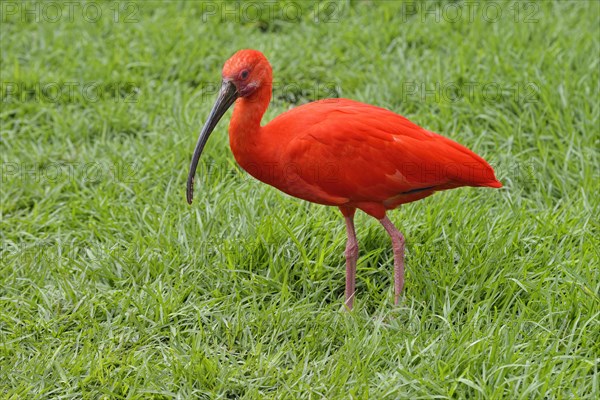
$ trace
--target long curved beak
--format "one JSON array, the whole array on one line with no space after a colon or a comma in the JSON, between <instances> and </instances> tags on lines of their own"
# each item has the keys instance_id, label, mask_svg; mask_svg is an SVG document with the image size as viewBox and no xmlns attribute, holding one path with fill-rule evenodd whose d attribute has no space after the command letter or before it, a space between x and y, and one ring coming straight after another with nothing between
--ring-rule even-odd
<instances>
[{"instance_id":1,"label":"long curved beak","mask_svg":"<svg viewBox=\"0 0 600 400\"><path fill-rule=\"evenodd\" d=\"M210 135L224 114L239 96L239 94L234 84L231 81L225 80L222 83L217 99L211 111L207 120L200 133L190 166L189 173L187 180L187 191L186 195L188 204L191 204L193 199L193 187L194 177L201 154Z\"/></svg>"}]
</instances>

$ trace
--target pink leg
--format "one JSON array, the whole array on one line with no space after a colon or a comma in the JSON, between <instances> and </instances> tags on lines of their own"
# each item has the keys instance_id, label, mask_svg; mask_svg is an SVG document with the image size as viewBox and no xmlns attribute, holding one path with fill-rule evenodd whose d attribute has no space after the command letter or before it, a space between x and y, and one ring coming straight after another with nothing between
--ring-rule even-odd
<instances>
[{"instance_id":1,"label":"pink leg","mask_svg":"<svg viewBox=\"0 0 600 400\"><path fill-rule=\"evenodd\" d=\"M384 218L380 220L381 223L391 238L394 255L394 287L395 291L394 304L398 305L400 295L404 285L404 258L405 240L402 234L392 223L386 215Z\"/></svg>"},{"instance_id":2,"label":"pink leg","mask_svg":"<svg viewBox=\"0 0 600 400\"><path fill-rule=\"evenodd\" d=\"M356 266L359 252L353 220L353 215L345 216L346 227L348 239L345 252L346 260L346 276L345 299L345 304L350 311L351 309L352 311L355 293L355 286Z\"/></svg>"}]
</instances>

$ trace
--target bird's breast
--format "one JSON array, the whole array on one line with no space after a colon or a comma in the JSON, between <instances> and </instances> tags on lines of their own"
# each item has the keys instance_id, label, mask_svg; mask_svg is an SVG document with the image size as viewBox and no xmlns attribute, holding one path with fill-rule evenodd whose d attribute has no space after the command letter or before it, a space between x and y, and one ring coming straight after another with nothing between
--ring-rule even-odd
<instances>
[{"instance_id":1,"label":"bird's breast","mask_svg":"<svg viewBox=\"0 0 600 400\"><path fill-rule=\"evenodd\" d=\"M286 153L285 143L279 143L275 147L271 144L245 143L233 139L230 144L237 163L247 172L256 179L273 187L289 195L308 201L325 205L340 205L347 202L348 198L333 195L322 188L327 186L328 179L335 179L335 168L330 165L323 166L318 163L308 164L294 162L285 157ZM309 181L314 180L325 184L316 186ZM307 181L307 177L315 178Z\"/></svg>"},{"instance_id":2,"label":"bird's breast","mask_svg":"<svg viewBox=\"0 0 600 400\"><path fill-rule=\"evenodd\" d=\"M252 138L248 137L245 140L234 134L230 134L230 146L237 163L247 172L255 178L265 183L272 185L279 180L281 173L281 168L278 155L271 150L271 146L267 143L261 143L256 137Z\"/></svg>"}]
</instances>

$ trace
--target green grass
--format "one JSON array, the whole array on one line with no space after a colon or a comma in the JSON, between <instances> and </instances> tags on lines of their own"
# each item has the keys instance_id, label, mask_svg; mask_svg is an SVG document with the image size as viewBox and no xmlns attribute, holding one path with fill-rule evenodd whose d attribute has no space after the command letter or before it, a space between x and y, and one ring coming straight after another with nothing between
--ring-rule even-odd
<instances>
[{"instance_id":1,"label":"green grass","mask_svg":"<svg viewBox=\"0 0 600 400\"><path fill-rule=\"evenodd\" d=\"M54 23L54 11L28 2L38 15L22 16L24 2L2 2L1 27L1 154L2 160L0 302L0 395L8 399L85 398L330 399L467 398L555 399L596 398L600 395L599 124L600 5L594 1L551 3L495 2L503 13L501 19L483 18L482 9L451 24L454 12L447 3L427 2L429 9L445 13L438 19L413 3L355 1L340 3L289 3L255 13L257 2L225 9L221 3L177 2L94 3L103 15L82 17L82 4L76 3L72 20L65 13ZM407 281L402 305L394 308L391 287L393 257L388 237L376 221L362 214L356 217L360 254L355 311L343 313L345 228L338 210L294 200L252 179L236 166L228 147L226 115L209 142L198 173L194 206L185 203L185 176L197 134L211 107L223 62L240 47L263 50L272 63L277 84L266 121L293 106L323 97L342 96L387 107L430 129L464 143L492 163L505 187L500 190L466 188L440 193L389 214L407 238ZM95 82L101 89L86 92L83 87ZM438 96L427 93L439 84Z\"/></svg>"}]
</instances>

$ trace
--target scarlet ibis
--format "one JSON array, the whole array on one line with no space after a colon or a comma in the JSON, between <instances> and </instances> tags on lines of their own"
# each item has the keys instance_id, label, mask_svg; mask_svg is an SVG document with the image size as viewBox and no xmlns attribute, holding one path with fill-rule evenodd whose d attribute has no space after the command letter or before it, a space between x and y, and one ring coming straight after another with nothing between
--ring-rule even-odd
<instances>
[{"instance_id":1,"label":"scarlet ibis","mask_svg":"<svg viewBox=\"0 0 600 400\"><path fill-rule=\"evenodd\" d=\"M193 181L200 156L211 133L228 108L236 102L229 127L229 143L234 156L240 166L257 179L295 197L319 204L339 207L345 219L347 233L345 305L352 310L355 293L356 265L359 253L354 224L355 210L359 209L371 216L378 219L391 238L394 257L394 301L397 306L404 283L404 260L405 240L402 234L386 216L386 212L406 203L425 198L437 191L467 186L501 188L502 184L496 178L492 167L481 157L456 142L420 127L407 119L389 110L347 99L338 98L312 102L292 109L280 115L264 126L260 123L272 97L272 68L265 56L257 50L244 49L239 51L226 61L222 70L222 82L217 99L200 134L191 162L187 183L187 202L191 205L193 197Z\"/></svg>"}]
</instances>

